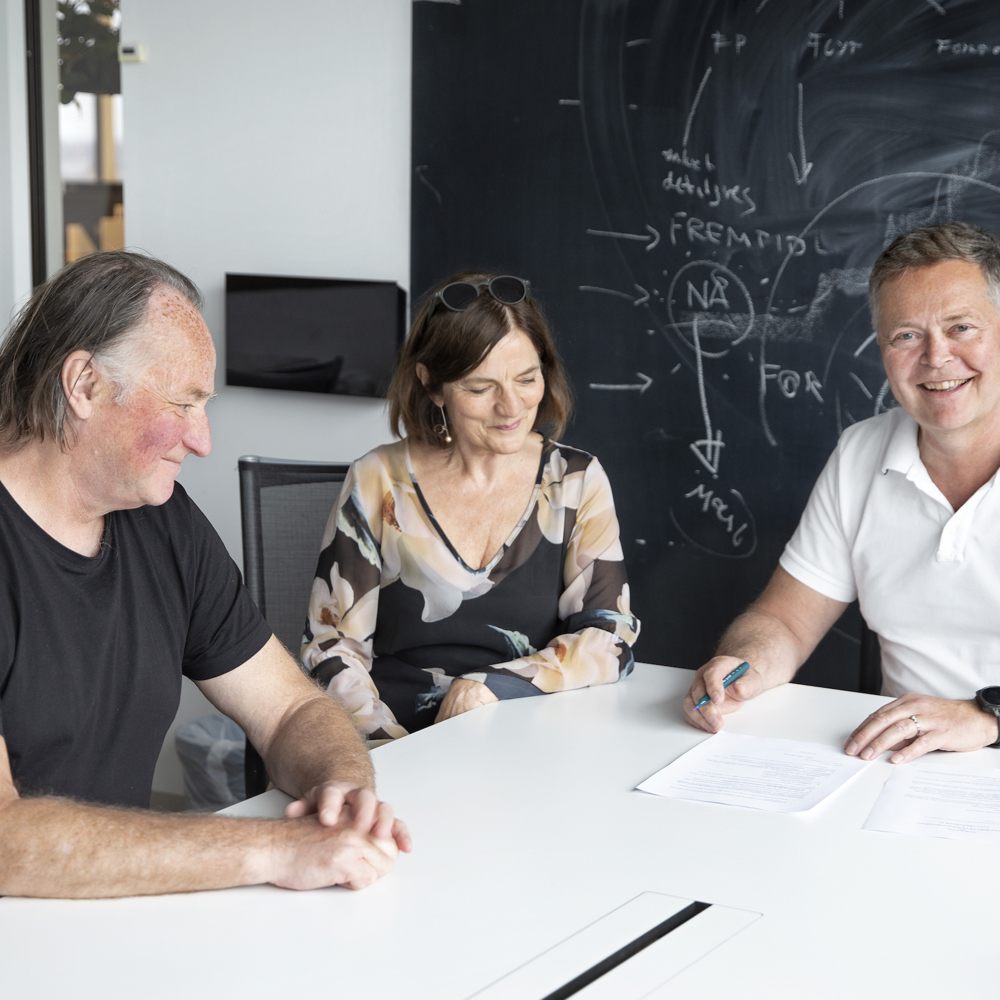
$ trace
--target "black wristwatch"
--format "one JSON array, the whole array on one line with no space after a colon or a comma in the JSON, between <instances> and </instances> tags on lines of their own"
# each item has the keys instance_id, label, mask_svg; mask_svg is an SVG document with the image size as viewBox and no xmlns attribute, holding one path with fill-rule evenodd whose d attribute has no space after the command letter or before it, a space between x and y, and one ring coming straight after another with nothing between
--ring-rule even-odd
<instances>
[{"instance_id":1,"label":"black wristwatch","mask_svg":"<svg viewBox=\"0 0 1000 1000\"><path fill-rule=\"evenodd\" d=\"M983 688L976 692L976 701L980 709L996 717L998 721L998 740L988 746L993 747L1000 747L1000 687L996 686L990 686Z\"/></svg>"}]
</instances>

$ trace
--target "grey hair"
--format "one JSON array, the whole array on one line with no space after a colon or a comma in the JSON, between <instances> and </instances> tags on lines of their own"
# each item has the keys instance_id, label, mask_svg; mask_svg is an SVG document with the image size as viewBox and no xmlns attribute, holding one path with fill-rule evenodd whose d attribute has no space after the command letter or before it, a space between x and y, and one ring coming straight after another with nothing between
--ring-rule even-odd
<instances>
[{"instance_id":1,"label":"grey hair","mask_svg":"<svg viewBox=\"0 0 1000 1000\"><path fill-rule=\"evenodd\" d=\"M127 405L139 386L143 371L148 368L151 358L148 341L143 338L139 329L132 329L93 353L90 360L94 368L109 382L112 392L111 400L120 405Z\"/></svg>"},{"instance_id":2,"label":"grey hair","mask_svg":"<svg viewBox=\"0 0 1000 1000\"><path fill-rule=\"evenodd\" d=\"M204 302L196 286L181 272L153 256L129 251L109 251L88 255L66 266L38 288L16 318L0 350L0 450L15 451L31 441L54 440L62 450L68 447L67 399L62 384L62 366L74 351L88 351L96 367L111 380L117 399L127 399L136 387L145 348L139 330L147 314L150 296L165 285L179 291L199 310Z\"/></svg>"},{"instance_id":3,"label":"grey hair","mask_svg":"<svg viewBox=\"0 0 1000 1000\"><path fill-rule=\"evenodd\" d=\"M879 324L879 296L886 282L913 268L925 267L951 260L960 260L975 264L981 269L990 300L1000 310L1000 239L986 229L960 221L917 228L896 238L878 257L873 267L869 281L869 303L873 328L877 332Z\"/></svg>"}]
</instances>

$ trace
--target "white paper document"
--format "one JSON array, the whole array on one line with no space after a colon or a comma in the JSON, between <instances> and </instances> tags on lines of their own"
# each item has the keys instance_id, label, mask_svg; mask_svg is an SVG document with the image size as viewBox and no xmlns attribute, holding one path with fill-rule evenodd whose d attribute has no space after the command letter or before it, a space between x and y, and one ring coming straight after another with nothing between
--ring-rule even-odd
<instances>
[{"instance_id":1,"label":"white paper document","mask_svg":"<svg viewBox=\"0 0 1000 1000\"><path fill-rule=\"evenodd\" d=\"M807 811L815 806L870 763L848 755L839 747L780 739L737 735L721 732L710 737L640 784L637 789L666 797L688 799L786 813Z\"/></svg>"},{"instance_id":2,"label":"white paper document","mask_svg":"<svg viewBox=\"0 0 1000 1000\"><path fill-rule=\"evenodd\" d=\"M972 841L1000 845L1000 770L989 768L965 768L928 764L905 764L896 767L891 774L864 825L866 830Z\"/></svg>"}]
</instances>

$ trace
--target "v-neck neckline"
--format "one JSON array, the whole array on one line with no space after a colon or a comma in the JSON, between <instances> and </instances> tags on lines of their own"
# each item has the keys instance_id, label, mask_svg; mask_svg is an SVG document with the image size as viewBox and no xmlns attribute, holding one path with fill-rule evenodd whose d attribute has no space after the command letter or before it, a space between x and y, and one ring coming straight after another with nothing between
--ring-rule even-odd
<instances>
[{"instance_id":1,"label":"v-neck neckline","mask_svg":"<svg viewBox=\"0 0 1000 1000\"><path fill-rule=\"evenodd\" d=\"M404 462L408 474L422 508L440 538L453 556L464 569L473 574L488 574L508 550L527 522L536 504L541 488L546 458L551 443L544 438L534 487L525 511L497 552L486 565L477 569L467 564L446 534L430 507L420 487L412 465L408 438L404 443Z\"/></svg>"}]
</instances>

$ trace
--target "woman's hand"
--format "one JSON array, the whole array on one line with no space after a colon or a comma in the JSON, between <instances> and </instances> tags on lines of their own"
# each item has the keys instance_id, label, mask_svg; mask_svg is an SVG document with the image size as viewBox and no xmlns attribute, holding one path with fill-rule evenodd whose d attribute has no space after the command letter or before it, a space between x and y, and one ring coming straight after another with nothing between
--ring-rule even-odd
<instances>
[{"instance_id":1,"label":"woman's hand","mask_svg":"<svg viewBox=\"0 0 1000 1000\"><path fill-rule=\"evenodd\" d=\"M980 709L974 700L952 700L908 693L874 712L854 731L845 747L846 754L871 760L888 750L899 750L889 759L892 764L906 763L932 750L971 751L990 745L998 738L998 724L996 718Z\"/></svg>"},{"instance_id":2,"label":"woman's hand","mask_svg":"<svg viewBox=\"0 0 1000 1000\"><path fill-rule=\"evenodd\" d=\"M442 701L435 719L435 723L441 722L486 704L492 703L499 700L487 686L481 682L464 678L456 678L451 684Z\"/></svg>"}]
</instances>

